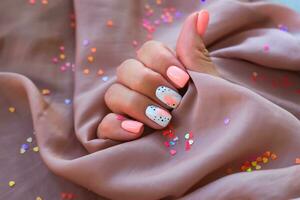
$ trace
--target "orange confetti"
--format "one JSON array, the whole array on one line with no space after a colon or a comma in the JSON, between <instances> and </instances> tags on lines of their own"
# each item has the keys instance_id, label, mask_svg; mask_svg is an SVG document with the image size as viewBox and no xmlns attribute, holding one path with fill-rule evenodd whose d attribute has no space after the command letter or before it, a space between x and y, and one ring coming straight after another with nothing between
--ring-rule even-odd
<instances>
[{"instance_id":1,"label":"orange confetti","mask_svg":"<svg viewBox=\"0 0 300 200\"><path fill-rule=\"evenodd\" d=\"M45 95L49 95L50 94L50 90L48 89L42 89L42 94Z\"/></svg>"},{"instance_id":2,"label":"orange confetti","mask_svg":"<svg viewBox=\"0 0 300 200\"><path fill-rule=\"evenodd\" d=\"M87 75L88 74L90 73L90 70L86 68L86 69L83 70L83 73Z\"/></svg>"},{"instance_id":3,"label":"orange confetti","mask_svg":"<svg viewBox=\"0 0 300 200\"><path fill-rule=\"evenodd\" d=\"M94 53L98 50L94 47L95 48L91 48L91 52Z\"/></svg>"},{"instance_id":4,"label":"orange confetti","mask_svg":"<svg viewBox=\"0 0 300 200\"><path fill-rule=\"evenodd\" d=\"M108 20L106 24L107 24L108 27L112 27L114 24L114 23L112 20Z\"/></svg>"},{"instance_id":5,"label":"orange confetti","mask_svg":"<svg viewBox=\"0 0 300 200\"><path fill-rule=\"evenodd\" d=\"M97 73L99 75L103 75L104 73L105 72L101 69L99 69Z\"/></svg>"},{"instance_id":6,"label":"orange confetti","mask_svg":"<svg viewBox=\"0 0 300 200\"><path fill-rule=\"evenodd\" d=\"M295 164L300 164L300 158L296 158L295 160Z\"/></svg>"},{"instance_id":7,"label":"orange confetti","mask_svg":"<svg viewBox=\"0 0 300 200\"><path fill-rule=\"evenodd\" d=\"M87 58L90 63L94 62L94 57L92 56L88 56L88 58Z\"/></svg>"}]
</instances>

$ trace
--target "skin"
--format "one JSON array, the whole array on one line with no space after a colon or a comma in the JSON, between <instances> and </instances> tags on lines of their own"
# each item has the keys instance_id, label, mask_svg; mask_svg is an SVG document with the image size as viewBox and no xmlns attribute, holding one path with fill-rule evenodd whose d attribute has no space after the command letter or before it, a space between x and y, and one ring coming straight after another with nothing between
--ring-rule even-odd
<instances>
[{"instance_id":1,"label":"skin","mask_svg":"<svg viewBox=\"0 0 300 200\"><path fill-rule=\"evenodd\" d=\"M171 109L167 105L163 103L156 97L155 92L158 86L165 86L177 91L182 88L172 81L167 75L167 69L171 66L176 66L185 71L188 69L213 75L218 75L209 57L209 55L202 41L202 36L197 29L199 23L209 23L199 19L199 13L194 13L187 18L184 24L180 35L177 42L176 53L175 53L163 44L156 41L147 41L137 52L137 58L124 61L117 69L117 82L111 85L107 90L104 97L106 105L112 112L105 116L99 125L97 134L99 138L116 140L121 141L127 141L136 139L140 137L144 130L144 125L158 130L164 128L151 120L145 115L145 111L148 105L154 105L159 107L170 113ZM134 120L144 124L138 133L130 132L121 127L122 120ZM189 66L186 70L185 66ZM201 34L204 34L202 29Z\"/></svg>"}]
</instances>

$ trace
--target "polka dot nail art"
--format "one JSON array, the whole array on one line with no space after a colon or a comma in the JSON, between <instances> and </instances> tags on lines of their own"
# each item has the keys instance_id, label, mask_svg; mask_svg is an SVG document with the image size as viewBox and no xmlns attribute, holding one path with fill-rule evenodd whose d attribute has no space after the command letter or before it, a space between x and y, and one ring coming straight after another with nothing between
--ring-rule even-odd
<instances>
[{"instance_id":1,"label":"polka dot nail art","mask_svg":"<svg viewBox=\"0 0 300 200\"><path fill-rule=\"evenodd\" d=\"M153 105L149 105L146 109L145 113L147 117L159 125L163 127L166 127L169 123L172 117L168 112L158 107Z\"/></svg>"},{"instance_id":2,"label":"polka dot nail art","mask_svg":"<svg viewBox=\"0 0 300 200\"><path fill-rule=\"evenodd\" d=\"M156 97L162 102L172 108L176 108L179 104L182 98L180 94L179 94L175 91L165 86L159 86L156 90Z\"/></svg>"}]
</instances>

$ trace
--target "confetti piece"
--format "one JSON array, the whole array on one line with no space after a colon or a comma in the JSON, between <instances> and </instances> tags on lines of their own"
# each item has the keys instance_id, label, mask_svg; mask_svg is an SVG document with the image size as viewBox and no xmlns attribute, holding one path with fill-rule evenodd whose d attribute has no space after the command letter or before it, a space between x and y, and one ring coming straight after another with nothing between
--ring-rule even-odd
<instances>
[{"instance_id":1,"label":"confetti piece","mask_svg":"<svg viewBox=\"0 0 300 200\"><path fill-rule=\"evenodd\" d=\"M22 144L21 147L22 149L27 150L29 149L29 145L27 144Z\"/></svg>"},{"instance_id":2,"label":"confetti piece","mask_svg":"<svg viewBox=\"0 0 300 200\"><path fill-rule=\"evenodd\" d=\"M189 139L190 138L190 134L188 133L186 133L184 137L186 138L184 139Z\"/></svg>"},{"instance_id":3,"label":"confetti piece","mask_svg":"<svg viewBox=\"0 0 300 200\"><path fill-rule=\"evenodd\" d=\"M139 43L135 40L133 40L132 45L136 47L138 44Z\"/></svg>"},{"instance_id":4,"label":"confetti piece","mask_svg":"<svg viewBox=\"0 0 300 200\"><path fill-rule=\"evenodd\" d=\"M88 46L90 42L88 41L90 40L85 39L83 42L83 46Z\"/></svg>"},{"instance_id":5,"label":"confetti piece","mask_svg":"<svg viewBox=\"0 0 300 200\"><path fill-rule=\"evenodd\" d=\"M29 0L29 2L28 0L29 4L33 5L37 2L34 0Z\"/></svg>"},{"instance_id":6,"label":"confetti piece","mask_svg":"<svg viewBox=\"0 0 300 200\"><path fill-rule=\"evenodd\" d=\"M260 165L256 165L255 169L258 170L262 169L261 168L261 166Z\"/></svg>"},{"instance_id":7,"label":"confetti piece","mask_svg":"<svg viewBox=\"0 0 300 200\"><path fill-rule=\"evenodd\" d=\"M42 4L47 5L48 4L48 0L42 0Z\"/></svg>"},{"instance_id":8,"label":"confetti piece","mask_svg":"<svg viewBox=\"0 0 300 200\"><path fill-rule=\"evenodd\" d=\"M21 148L20 149L20 154L23 154L27 151L25 149Z\"/></svg>"},{"instance_id":9,"label":"confetti piece","mask_svg":"<svg viewBox=\"0 0 300 200\"><path fill-rule=\"evenodd\" d=\"M56 64L58 62L58 58L57 57L53 57L52 60L52 62Z\"/></svg>"},{"instance_id":10,"label":"confetti piece","mask_svg":"<svg viewBox=\"0 0 300 200\"><path fill-rule=\"evenodd\" d=\"M295 160L295 164L300 164L300 158L296 158Z\"/></svg>"},{"instance_id":11,"label":"confetti piece","mask_svg":"<svg viewBox=\"0 0 300 200\"><path fill-rule=\"evenodd\" d=\"M91 52L94 53L98 50L94 47L92 49L91 47Z\"/></svg>"},{"instance_id":12,"label":"confetti piece","mask_svg":"<svg viewBox=\"0 0 300 200\"><path fill-rule=\"evenodd\" d=\"M121 121L125 119L125 117L121 115L118 115L117 114L116 119Z\"/></svg>"},{"instance_id":13,"label":"confetti piece","mask_svg":"<svg viewBox=\"0 0 300 200\"><path fill-rule=\"evenodd\" d=\"M107 20L106 25L109 27L113 27L114 26L114 22L111 20Z\"/></svg>"},{"instance_id":14,"label":"confetti piece","mask_svg":"<svg viewBox=\"0 0 300 200\"><path fill-rule=\"evenodd\" d=\"M43 200L42 197L38 197L40 196L36 197L36 200Z\"/></svg>"},{"instance_id":15,"label":"confetti piece","mask_svg":"<svg viewBox=\"0 0 300 200\"><path fill-rule=\"evenodd\" d=\"M224 124L227 125L229 124L230 120L229 118L225 118L224 120Z\"/></svg>"},{"instance_id":16,"label":"confetti piece","mask_svg":"<svg viewBox=\"0 0 300 200\"><path fill-rule=\"evenodd\" d=\"M37 146L33 148L34 153L35 152L39 152L39 146L38 148Z\"/></svg>"},{"instance_id":17,"label":"confetti piece","mask_svg":"<svg viewBox=\"0 0 300 200\"><path fill-rule=\"evenodd\" d=\"M87 60L88 58L88 62L92 63L93 61L94 63L94 57L92 56L88 56Z\"/></svg>"},{"instance_id":18,"label":"confetti piece","mask_svg":"<svg viewBox=\"0 0 300 200\"><path fill-rule=\"evenodd\" d=\"M263 48L265 52L268 52L270 48L269 45L265 44Z\"/></svg>"},{"instance_id":19,"label":"confetti piece","mask_svg":"<svg viewBox=\"0 0 300 200\"><path fill-rule=\"evenodd\" d=\"M194 142L195 141L191 139L189 140L188 141L189 145L192 145Z\"/></svg>"},{"instance_id":20,"label":"confetti piece","mask_svg":"<svg viewBox=\"0 0 300 200\"><path fill-rule=\"evenodd\" d=\"M249 172L252 172L252 168L249 168L245 171Z\"/></svg>"},{"instance_id":21,"label":"confetti piece","mask_svg":"<svg viewBox=\"0 0 300 200\"><path fill-rule=\"evenodd\" d=\"M63 46L61 46L59 47L60 51L64 51L65 49L65 47Z\"/></svg>"},{"instance_id":22,"label":"confetti piece","mask_svg":"<svg viewBox=\"0 0 300 200\"><path fill-rule=\"evenodd\" d=\"M62 61L63 60L66 58L65 54L60 54L59 57Z\"/></svg>"},{"instance_id":23,"label":"confetti piece","mask_svg":"<svg viewBox=\"0 0 300 200\"><path fill-rule=\"evenodd\" d=\"M83 70L83 72L86 76L87 75L90 73L90 70L86 68L86 69Z\"/></svg>"},{"instance_id":24,"label":"confetti piece","mask_svg":"<svg viewBox=\"0 0 300 200\"><path fill-rule=\"evenodd\" d=\"M45 95L49 95L50 94L50 90L48 89L42 89L42 94Z\"/></svg>"},{"instance_id":25,"label":"confetti piece","mask_svg":"<svg viewBox=\"0 0 300 200\"><path fill-rule=\"evenodd\" d=\"M164 144L166 147L170 147L170 146L169 142L165 141Z\"/></svg>"},{"instance_id":26,"label":"confetti piece","mask_svg":"<svg viewBox=\"0 0 300 200\"><path fill-rule=\"evenodd\" d=\"M171 149L170 152L170 153L173 157L177 152L176 150Z\"/></svg>"},{"instance_id":27,"label":"confetti piece","mask_svg":"<svg viewBox=\"0 0 300 200\"><path fill-rule=\"evenodd\" d=\"M173 141L178 141L179 139L177 135L174 139L173 137Z\"/></svg>"},{"instance_id":28,"label":"confetti piece","mask_svg":"<svg viewBox=\"0 0 300 200\"><path fill-rule=\"evenodd\" d=\"M9 112L14 113L16 111L15 107L12 107L12 106L8 108Z\"/></svg>"},{"instance_id":29,"label":"confetti piece","mask_svg":"<svg viewBox=\"0 0 300 200\"><path fill-rule=\"evenodd\" d=\"M64 103L67 105L71 104L71 99L66 99L65 98Z\"/></svg>"},{"instance_id":30,"label":"confetti piece","mask_svg":"<svg viewBox=\"0 0 300 200\"><path fill-rule=\"evenodd\" d=\"M109 77L105 76L101 78L103 79L102 80L105 82L109 79L107 78Z\"/></svg>"},{"instance_id":31,"label":"confetti piece","mask_svg":"<svg viewBox=\"0 0 300 200\"><path fill-rule=\"evenodd\" d=\"M172 147L173 145L174 147L175 143L174 141L170 141L169 143Z\"/></svg>"},{"instance_id":32,"label":"confetti piece","mask_svg":"<svg viewBox=\"0 0 300 200\"><path fill-rule=\"evenodd\" d=\"M8 185L10 186L8 187L14 187L16 183L14 182L16 181L9 181Z\"/></svg>"},{"instance_id":33,"label":"confetti piece","mask_svg":"<svg viewBox=\"0 0 300 200\"><path fill-rule=\"evenodd\" d=\"M99 69L97 73L99 75L103 75L104 73L105 72L101 69Z\"/></svg>"},{"instance_id":34,"label":"confetti piece","mask_svg":"<svg viewBox=\"0 0 300 200\"><path fill-rule=\"evenodd\" d=\"M273 153L272 155L271 153L271 158L272 160L276 160L277 159L277 155Z\"/></svg>"},{"instance_id":35,"label":"confetti piece","mask_svg":"<svg viewBox=\"0 0 300 200\"><path fill-rule=\"evenodd\" d=\"M263 163L268 163L269 159L267 157L263 157L262 159Z\"/></svg>"},{"instance_id":36,"label":"confetti piece","mask_svg":"<svg viewBox=\"0 0 300 200\"><path fill-rule=\"evenodd\" d=\"M33 141L32 137L29 137L25 140L29 143L31 143Z\"/></svg>"}]
</instances>

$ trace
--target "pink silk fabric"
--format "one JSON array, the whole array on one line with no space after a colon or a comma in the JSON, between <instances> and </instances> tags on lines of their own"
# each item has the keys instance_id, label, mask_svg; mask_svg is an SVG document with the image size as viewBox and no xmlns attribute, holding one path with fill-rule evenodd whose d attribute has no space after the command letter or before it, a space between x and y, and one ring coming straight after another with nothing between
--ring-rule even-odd
<instances>
[{"instance_id":1,"label":"pink silk fabric","mask_svg":"<svg viewBox=\"0 0 300 200\"><path fill-rule=\"evenodd\" d=\"M73 192L77 199L110 199L133 200L176 199L249 199L280 200L300 197L300 166L295 163L300 154L300 15L288 8L263 2L244 2L229 0L213 0L202 3L192 0L175 0L163 2L166 7L174 7L182 13L182 17L170 24L158 28L154 35L154 39L162 42L174 49L185 16L204 7L211 13L211 20L204 41L221 78L189 70L191 79L179 107L172 111L172 125L179 140L175 147L177 154L172 156L164 145L165 139L161 132L150 129L139 139L127 143L97 138L97 126L109 111L104 102L103 97L106 90L115 80L115 69L123 60L135 57L135 49L132 45L133 40L139 41L139 46L146 40L145 31L140 27L146 1L128 0L100 0L50 1L46 7L41 4L30 5L25 1L2 0L0 4L0 106L0 131L0 199L33 199L39 195L46 199L59 199L62 192ZM268 150L275 153L278 158L261 164L261 169L250 172L240 171L243 163L259 156ZM59 54L59 45L64 45L66 59L75 64L74 73L71 69L63 72L51 62L52 56ZM19 152L20 145L30 136L35 137L34 142L40 147L40 154L27 151L23 156ZM185 151L185 132L193 132L194 143L189 151ZM97 47L95 61L92 65L87 62L90 47ZM71 12L76 16L76 29L69 28ZM109 79L105 81L97 73L100 67ZM45 96L39 91L46 87L52 92ZM109 29L105 22L111 18L115 25ZM7 186L9 179L17 183L12 189ZM13 114L7 110L10 105L17 109ZM72 99L70 106L63 103L66 98ZM82 72L88 66L91 72L87 75ZM87 48L82 44L87 38L90 44ZM280 30L281 25L288 27L288 31ZM155 9L159 9L154 0L151 4Z\"/></svg>"}]
</instances>

